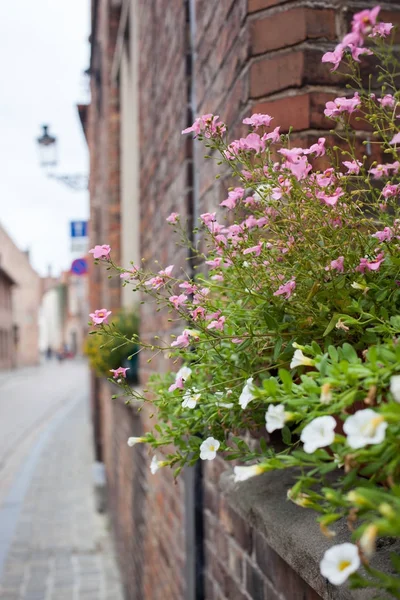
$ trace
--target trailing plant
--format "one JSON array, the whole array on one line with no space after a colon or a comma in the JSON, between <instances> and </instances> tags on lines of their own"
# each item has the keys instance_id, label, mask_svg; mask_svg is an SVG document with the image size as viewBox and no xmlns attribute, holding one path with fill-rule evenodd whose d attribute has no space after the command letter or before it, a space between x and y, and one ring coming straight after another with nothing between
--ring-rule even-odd
<instances>
[{"instance_id":1,"label":"trailing plant","mask_svg":"<svg viewBox=\"0 0 400 600\"><path fill-rule=\"evenodd\" d=\"M137 351L138 347L136 341L139 329L139 320L137 311L129 312L125 311L121 311L110 320L109 330L110 335L98 335L98 331L91 332L86 338L84 351L88 357L90 366L99 377L111 377L109 373L113 372L113 378L118 378L119 374L127 378L128 382L137 381L137 366L138 358ZM121 340L115 338L111 333L116 330L124 335L125 339ZM122 367L122 372L117 370Z\"/></svg>"},{"instance_id":2,"label":"trailing plant","mask_svg":"<svg viewBox=\"0 0 400 600\"><path fill-rule=\"evenodd\" d=\"M120 343L135 341L141 349L173 358L175 372L153 377L150 395L131 388L120 373L120 387L129 398L151 401L157 410L157 425L145 437L128 439L130 445L147 442L154 449L165 448L163 457L152 456L151 472L170 465L177 476L184 465L221 456L242 463L233 470L238 482L271 470L293 468L297 478L287 496L292 502L316 510L322 533L333 538L332 524L340 518L348 519L352 542L332 546L321 559L321 573L337 586L349 578L353 586L371 586L400 599L400 558L393 555L393 573L384 573L369 565L378 537L400 537L400 300L399 119L400 93L397 88L399 65L391 42L393 25L377 21L380 8L360 12L353 16L352 29L335 49L321 58L336 70L343 64L352 95L328 101L324 112L332 121L336 144L322 136L308 148L293 146L291 133L282 134L269 115L255 114L242 122L251 129L247 136L229 142L226 125L215 115L204 115L182 133L192 133L206 145L209 160L218 160L238 181L220 206L227 214L224 222L219 211L200 215L201 224L191 237L179 214L173 213L166 219L190 250L191 264L201 265L192 276L170 264L154 274L145 263L124 270L113 262L110 246L95 246L94 258L156 304L158 310L169 311L171 324L183 326L180 334L150 339L133 337L107 321L108 310L95 311L91 316L97 332ZM374 65L374 76L365 77L364 60ZM281 432L281 445L272 443L269 435Z\"/></svg>"}]
</instances>

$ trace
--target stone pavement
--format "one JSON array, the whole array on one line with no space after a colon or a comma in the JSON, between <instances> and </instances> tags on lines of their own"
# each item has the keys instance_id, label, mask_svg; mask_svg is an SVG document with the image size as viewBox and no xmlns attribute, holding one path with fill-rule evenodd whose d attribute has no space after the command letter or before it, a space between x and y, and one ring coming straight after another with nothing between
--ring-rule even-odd
<instances>
[{"instance_id":1,"label":"stone pavement","mask_svg":"<svg viewBox=\"0 0 400 600\"><path fill-rule=\"evenodd\" d=\"M122 600L123 596L112 545L107 527L106 517L95 512L92 484L92 460L91 437L86 399L70 399L64 410L65 414L53 429L37 460L18 518L14 533L0 578L0 600ZM0 512L0 541L7 524L2 524Z\"/></svg>"}]
</instances>

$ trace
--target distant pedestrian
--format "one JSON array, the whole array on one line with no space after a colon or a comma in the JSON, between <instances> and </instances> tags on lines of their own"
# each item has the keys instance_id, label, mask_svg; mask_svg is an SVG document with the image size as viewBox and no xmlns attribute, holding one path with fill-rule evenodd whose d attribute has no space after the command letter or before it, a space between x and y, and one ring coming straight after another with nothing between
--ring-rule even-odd
<instances>
[{"instance_id":1,"label":"distant pedestrian","mask_svg":"<svg viewBox=\"0 0 400 600\"><path fill-rule=\"evenodd\" d=\"M46 351L46 356L47 360L51 360L53 356L53 352L51 346L48 346L47 350Z\"/></svg>"}]
</instances>

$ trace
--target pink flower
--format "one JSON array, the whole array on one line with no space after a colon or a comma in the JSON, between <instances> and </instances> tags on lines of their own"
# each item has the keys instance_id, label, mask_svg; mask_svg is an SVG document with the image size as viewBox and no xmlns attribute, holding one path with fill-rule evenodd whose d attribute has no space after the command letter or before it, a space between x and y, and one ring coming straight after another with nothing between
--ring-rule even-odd
<instances>
[{"instance_id":1,"label":"pink flower","mask_svg":"<svg viewBox=\"0 0 400 600\"><path fill-rule=\"evenodd\" d=\"M145 285L148 286L155 288L153 289L158 289L164 285L165 285L167 278L169 278L174 267L174 265L170 265L164 270L160 270L157 276L154 277L145 282Z\"/></svg>"},{"instance_id":2,"label":"pink flower","mask_svg":"<svg viewBox=\"0 0 400 600\"><path fill-rule=\"evenodd\" d=\"M103 258L105 259L109 259L111 249L109 245L103 244L105 245L97 245L88 252L93 254L94 259L99 259Z\"/></svg>"},{"instance_id":3,"label":"pink flower","mask_svg":"<svg viewBox=\"0 0 400 600\"><path fill-rule=\"evenodd\" d=\"M325 53L322 58L322 62L326 62L331 63L334 65L331 71L335 71L338 67L343 57L344 47L342 44L338 44L340 45L337 45L334 51Z\"/></svg>"},{"instance_id":4,"label":"pink flower","mask_svg":"<svg viewBox=\"0 0 400 600\"><path fill-rule=\"evenodd\" d=\"M340 273L344 273L344 258L345 257L341 256L336 259L331 261L330 266L331 267L325 267L325 270L336 270Z\"/></svg>"},{"instance_id":5,"label":"pink flower","mask_svg":"<svg viewBox=\"0 0 400 600\"><path fill-rule=\"evenodd\" d=\"M325 170L322 174L317 174L316 176L316 180L317 182L320 187L326 187L335 183L335 173L333 168L330 168Z\"/></svg>"},{"instance_id":6,"label":"pink flower","mask_svg":"<svg viewBox=\"0 0 400 600\"><path fill-rule=\"evenodd\" d=\"M284 166L288 168L297 180L300 181L306 177L312 168L313 167L309 164L306 156L299 156L299 160L296 162L285 162Z\"/></svg>"},{"instance_id":7,"label":"pink flower","mask_svg":"<svg viewBox=\"0 0 400 600\"><path fill-rule=\"evenodd\" d=\"M289 299L296 287L296 284L295 279L292 279L287 282L279 287L277 291L275 291L273 295L275 296L284 295L286 299Z\"/></svg>"},{"instance_id":8,"label":"pink flower","mask_svg":"<svg viewBox=\"0 0 400 600\"><path fill-rule=\"evenodd\" d=\"M196 284L193 284L189 282L181 282L183 283L179 284L179 288L183 289L188 294L192 294L196 292L197 291L197 287Z\"/></svg>"},{"instance_id":9,"label":"pink flower","mask_svg":"<svg viewBox=\"0 0 400 600\"><path fill-rule=\"evenodd\" d=\"M308 154L313 153L318 157L325 155L326 150L325 149L325 144L326 140L324 137L320 137L322 138L319 138L317 143L313 144L309 149L304 150L304 154Z\"/></svg>"},{"instance_id":10,"label":"pink flower","mask_svg":"<svg viewBox=\"0 0 400 600\"><path fill-rule=\"evenodd\" d=\"M172 224L176 224L179 220L180 216L178 213L174 212L172 212L166 219L167 222Z\"/></svg>"},{"instance_id":11,"label":"pink flower","mask_svg":"<svg viewBox=\"0 0 400 600\"><path fill-rule=\"evenodd\" d=\"M212 268L216 268L220 267L223 259L220 257L216 257L215 259L206 261L207 266L208 265Z\"/></svg>"},{"instance_id":12,"label":"pink flower","mask_svg":"<svg viewBox=\"0 0 400 600\"><path fill-rule=\"evenodd\" d=\"M285 157L287 162L294 163L298 163L301 159L301 154L304 154L304 149L302 148L295 147L291 149L289 149L283 148L277 151L279 153Z\"/></svg>"},{"instance_id":13,"label":"pink flower","mask_svg":"<svg viewBox=\"0 0 400 600\"><path fill-rule=\"evenodd\" d=\"M393 108L395 104L395 100L393 96L391 94L387 94L381 98L378 99L378 101L381 105L383 108L388 107Z\"/></svg>"},{"instance_id":14,"label":"pink flower","mask_svg":"<svg viewBox=\"0 0 400 600\"><path fill-rule=\"evenodd\" d=\"M380 6L377 6L370 10L367 9L355 14L352 21L352 31L361 35L364 36L370 33L376 24L377 18L380 11Z\"/></svg>"},{"instance_id":15,"label":"pink flower","mask_svg":"<svg viewBox=\"0 0 400 600\"><path fill-rule=\"evenodd\" d=\"M176 339L175 341L171 343L172 348L173 347L177 347L181 348L188 347L190 343L190 339L188 330L184 330Z\"/></svg>"},{"instance_id":16,"label":"pink flower","mask_svg":"<svg viewBox=\"0 0 400 600\"><path fill-rule=\"evenodd\" d=\"M209 294L210 293L210 289L208 288L202 288L194 295L193 302L195 304L199 304L204 301Z\"/></svg>"},{"instance_id":17,"label":"pink flower","mask_svg":"<svg viewBox=\"0 0 400 600\"><path fill-rule=\"evenodd\" d=\"M197 308L192 311L190 313L192 317L195 321L199 318L204 318L205 316L205 311L204 307L198 306Z\"/></svg>"},{"instance_id":18,"label":"pink flower","mask_svg":"<svg viewBox=\"0 0 400 600\"><path fill-rule=\"evenodd\" d=\"M164 269L159 271L159 275L160 275L163 277L170 277L173 269L174 269L174 265L170 265Z\"/></svg>"},{"instance_id":19,"label":"pink flower","mask_svg":"<svg viewBox=\"0 0 400 600\"><path fill-rule=\"evenodd\" d=\"M280 140L280 126L278 126L271 132L263 135L262 137L262 141L265 142L270 140L274 143L279 142Z\"/></svg>"},{"instance_id":20,"label":"pink flower","mask_svg":"<svg viewBox=\"0 0 400 600\"><path fill-rule=\"evenodd\" d=\"M394 145L400 143L400 132L396 134L395 134L391 141L390 142L391 145Z\"/></svg>"},{"instance_id":21,"label":"pink flower","mask_svg":"<svg viewBox=\"0 0 400 600\"><path fill-rule=\"evenodd\" d=\"M372 235L372 237L377 238L380 242L389 241L391 240L393 236L393 232L390 227L385 227L383 230L379 231Z\"/></svg>"},{"instance_id":22,"label":"pink flower","mask_svg":"<svg viewBox=\"0 0 400 600\"><path fill-rule=\"evenodd\" d=\"M358 47L352 44L348 44L351 51L352 57L356 62L361 62L360 58L358 58L362 55L372 55L373 53L372 51L364 47Z\"/></svg>"},{"instance_id":23,"label":"pink flower","mask_svg":"<svg viewBox=\"0 0 400 600\"><path fill-rule=\"evenodd\" d=\"M241 344L244 340L243 338L233 338L232 341L232 343L237 344Z\"/></svg>"},{"instance_id":24,"label":"pink flower","mask_svg":"<svg viewBox=\"0 0 400 600\"><path fill-rule=\"evenodd\" d=\"M253 253L257 256L259 256L261 252L263 244L263 241L260 241L257 245L249 248L247 248L243 251L243 255L247 255L248 254Z\"/></svg>"},{"instance_id":25,"label":"pink flower","mask_svg":"<svg viewBox=\"0 0 400 600\"><path fill-rule=\"evenodd\" d=\"M215 222L216 222L216 214L215 212L213 213L204 213L200 215L200 218L206 226L207 226Z\"/></svg>"},{"instance_id":26,"label":"pink flower","mask_svg":"<svg viewBox=\"0 0 400 600\"><path fill-rule=\"evenodd\" d=\"M206 114L196 119L192 126L187 128L182 131L182 134L185 134L193 132L197 136L202 133L207 138L217 137L222 135L226 131L226 127L224 123L218 120L219 116L215 116L211 114Z\"/></svg>"},{"instance_id":27,"label":"pink flower","mask_svg":"<svg viewBox=\"0 0 400 600\"><path fill-rule=\"evenodd\" d=\"M350 174L354 174L358 175L360 171L360 168L362 165L361 161L355 160L353 161L344 161L343 164L348 170L347 173Z\"/></svg>"},{"instance_id":28,"label":"pink flower","mask_svg":"<svg viewBox=\"0 0 400 600\"><path fill-rule=\"evenodd\" d=\"M177 310L180 306L186 305L185 304L188 298L185 294L181 294L179 295L174 295L169 298L169 300L174 306Z\"/></svg>"},{"instance_id":29,"label":"pink flower","mask_svg":"<svg viewBox=\"0 0 400 600\"><path fill-rule=\"evenodd\" d=\"M340 197L344 195L343 189L339 187L335 189L335 193L330 195L327 194L323 191L316 192L316 196L326 204L332 206L336 205L337 202Z\"/></svg>"},{"instance_id":30,"label":"pink flower","mask_svg":"<svg viewBox=\"0 0 400 600\"><path fill-rule=\"evenodd\" d=\"M399 194L399 184L391 184L387 183L384 187L382 191L382 194L386 200L390 197L393 197Z\"/></svg>"},{"instance_id":31,"label":"pink flower","mask_svg":"<svg viewBox=\"0 0 400 600\"><path fill-rule=\"evenodd\" d=\"M139 268L135 266L133 266L131 270L124 272L120 274L120 278L126 280L134 280L139 270Z\"/></svg>"},{"instance_id":32,"label":"pink flower","mask_svg":"<svg viewBox=\"0 0 400 600\"><path fill-rule=\"evenodd\" d=\"M183 377L179 376L180 377L176 377L176 379L174 383L169 386L168 391L171 392L175 391L177 389L184 389L184 381Z\"/></svg>"},{"instance_id":33,"label":"pink flower","mask_svg":"<svg viewBox=\"0 0 400 600\"><path fill-rule=\"evenodd\" d=\"M243 188L237 187L239 188L236 188L232 191L228 192L228 198L221 202L219 206L224 206L231 210L234 208L239 200L242 199L245 191Z\"/></svg>"},{"instance_id":34,"label":"pink flower","mask_svg":"<svg viewBox=\"0 0 400 600\"><path fill-rule=\"evenodd\" d=\"M383 176L388 176L388 169L387 165L383 164L378 164L375 168L371 168L368 172L373 175L375 179L379 179Z\"/></svg>"},{"instance_id":35,"label":"pink flower","mask_svg":"<svg viewBox=\"0 0 400 600\"><path fill-rule=\"evenodd\" d=\"M337 97L334 101L329 101L326 103L326 107L324 111L324 114L329 117L334 117L339 116L342 112L347 112L350 114L360 106L361 102L357 91L352 98Z\"/></svg>"},{"instance_id":36,"label":"pink flower","mask_svg":"<svg viewBox=\"0 0 400 600\"><path fill-rule=\"evenodd\" d=\"M370 260L366 258L362 258L361 257L359 266L355 270L364 273L366 269L367 270L373 271L377 271L379 270L381 265L384 260L384 255L383 253L379 253L377 257L373 260Z\"/></svg>"},{"instance_id":37,"label":"pink flower","mask_svg":"<svg viewBox=\"0 0 400 600\"><path fill-rule=\"evenodd\" d=\"M129 368L126 368L120 367L117 369L112 369L109 371L113 373L113 377L114 379L118 379L121 376L125 378L126 378L126 373Z\"/></svg>"},{"instance_id":38,"label":"pink flower","mask_svg":"<svg viewBox=\"0 0 400 600\"><path fill-rule=\"evenodd\" d=\"M257 153L261 152L265 149L265 145L261 138L258 134L254 133L250 133L246 138L240 138L241 148L244 150L252 150Z\"/></svg>"},{"instance_id":39,"label":"pink flower","mask_svg":"<svg viewBox=\"0 0 400 600\"><path fill-rule=\"evenodd\" d=\"M97 324L107 323L108 316L112 313L111 312L104 308L105 309L96 309L94 313L90 313L89 317L90 316L94 324L99 325Z\"/></svg>"},{"instance_id":40,"label":"pink flower","mask_svg":"<svg viewBox=\"0 0 400 600\"><path fill-rule=\"evenodd\" d=\"M265 126L268 127L273 119L274 118L266 114L256 113L249 118L245 118L243 121L243 124L251 125L252 126L256 129L261 126Z\"/></svg>"},{"instance_id":41,"label":"pink flower","mask_svg":"<svg viewBox=\"0 0 400 600\"><path fill-rule=\"evenodd\" d=\"M372 32L369 37L376 37L377 35L381 37L387 37L390 33L393 28L393 24L391 23L386 23L382 22L377 24L373 27Z\"/></svg>"},{"instance_id":42,"label":"pink flower","mask_svg":"<svg viewBox=\"0 0 400 600\"><path fill-rule=\"evenodd\" d=\"M226 319L223 315L216 320L211 321L207 327L207 329L212 329L223 330L225 321Z\"/></svg>"},{"instance_id":43,"label":"pink flower","mask_svg":"<svg viewBox=\"0 0 400 600\"><path fill-rule=\"evenodd\" d=\"M393 162L395 163L386 163L386 168L389 170L393 170L393 174L397 174L400 168L400 162L398 161Z\"/></svg>"},{"instance_id":44,"label":"pink flower","mask_svg":"<svg viewBox=\"0 0 400 600\"><path fill-rule=\"evenodd\" d=\"M344 48L351 45L360 46L362 46L364 42L364 38L361 34L354 31L352 31L345 35L342 41L342 44Z\"/></svg>"}]
</instances>

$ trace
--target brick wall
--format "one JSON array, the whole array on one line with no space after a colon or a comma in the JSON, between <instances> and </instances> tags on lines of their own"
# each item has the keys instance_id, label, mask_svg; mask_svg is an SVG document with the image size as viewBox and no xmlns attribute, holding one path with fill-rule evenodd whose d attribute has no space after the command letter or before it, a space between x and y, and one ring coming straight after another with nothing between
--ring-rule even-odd
<instances>
[{"instance_id":1,"label":"brick wall","mask_svg":"<svg viewBox=\"0 0 400 600\"><path fill-rule=\"evenodd\" d=\"M137 22L140 177L140 255L152 270L174 263L176 271L188 266L186 251L176 246L164 219L174 210L184 218L216 209L230 183L227 174L216 181L217 168L214 162L204 160L202 150L179 132L191 122L191 112L219 114L236 137L247 131L240 122L251 112L265 112L275 117L274 124L286 132L292 125L294 145L310 144L315 137L328 133L332 123L323 116L325 102L340 93L343 82L320 63L321 54L332 47L336 39L345 33L351 12L366 7L371 2L257 0L137 0L133 17ZM186 576L191 552L186 546L185 527L188 518L183 477L176 484L165 468L152 477L149 473L149 456L143 447L127 448L126 441L130 435L139 435L153 424L149 408L139 412L111 398L110 385L92 380L99 393L93 395L96 429L107 471L110 508L127 599L162 600L228 600L295 600L318 600L318 594L268 545L266 538L238 515L218 487L219 476L227 468L220 459L202 466L205 595L187 588ZM118 262L120 244L119 203L119 82L111 80L110 72L115 50L120 12L116 0L93 0L94 30L92 34L92 102L89 112L89 144L91 155L91 243L109 243ZM117 308L120 301L118 281L91 270L91 307ZM172 332L167 316L148 301L141 306L141 336L147 341L158 335ZM143 385L152 371L164 371L172 366L160 355L148 364L144 354L141 358L141 378ZM190 30L191 5L194 9L196 27ZM191 50L191 30L194 35L194 54Z\"/></svg>"}]
</instances>

